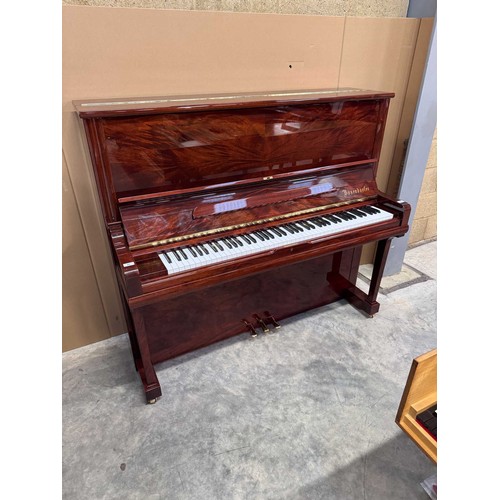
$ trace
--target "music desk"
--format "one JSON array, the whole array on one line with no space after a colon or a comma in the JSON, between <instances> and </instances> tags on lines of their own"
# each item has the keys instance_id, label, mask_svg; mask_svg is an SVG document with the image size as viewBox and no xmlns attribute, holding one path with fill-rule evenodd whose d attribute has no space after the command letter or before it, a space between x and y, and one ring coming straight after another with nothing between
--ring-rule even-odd
<instances>
[{"instance_id":1,"label":"music desk","mask_svg":"<svg viewBox=\"0 0 500 500\"><path fill-rule=\"evenodd\" d=\"M411 366L396 418L396 422L399 426L419 447L433 462L437 464L437 348L414 359Z\"/></svg>"}]
</instances>

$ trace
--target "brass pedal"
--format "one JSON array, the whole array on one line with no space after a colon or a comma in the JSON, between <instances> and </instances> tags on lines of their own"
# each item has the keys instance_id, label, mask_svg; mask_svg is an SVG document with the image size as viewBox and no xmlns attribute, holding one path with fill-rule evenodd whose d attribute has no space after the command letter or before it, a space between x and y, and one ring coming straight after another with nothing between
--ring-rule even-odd
<instances>
[{"instance_id":1,"label":"brass pedal","mask_svg":"<svg viewBox=\"0 0 500 500\"><path fill-rule=\"evenodd\" d=\"M276 329L280 329L281 327L281 326L275 318L267 311L264 313L266 314L265 321L268 322L272 323L273 327Z\"/></svg>"},{"instance_id":2,"label":"brass pedal","mask_svg":"<svg viewBox=\"0 0 500 500\"><path fill-rule=\"evenodd\" d=\"M253 325L246 320L244 319L241 321L246 325L249 330L251 334L252 339L253 338L257 337L258 333L255 329Z\"/></svg>"},{"instance_id":3,"label":"brass pedal","mask_svg":"<svg viewBox=\"0 0 500 500\"><path fill-rule=\"evenodd\" d=\"M268 333L270 331L265 321L256 314L253 315L253 316L257 321L260 325L264 333Z\"/></svg>"}]
</instances>

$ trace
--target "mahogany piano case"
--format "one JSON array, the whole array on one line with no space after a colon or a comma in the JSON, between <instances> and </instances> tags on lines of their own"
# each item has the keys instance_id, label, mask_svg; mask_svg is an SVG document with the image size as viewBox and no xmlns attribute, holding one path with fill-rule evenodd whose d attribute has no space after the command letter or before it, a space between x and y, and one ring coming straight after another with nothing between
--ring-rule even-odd
<instances>
[{"instance_id":1,"label":"mahogany piano case","mask_svg":"<svg viewBox=\"0 0 500 500\"><path fill-rule=\"evenodd\" d=\"M278 327L283 319L343 298L368 315L378 312L377 294L391 238L403 236L408 229L409 204L392 199L377 189L376 174L391 93L348 89L322 89L229 95L187 96L75 101L76 110L83 121L129 331L134 363L141 377L148 403L162 395L154 364L246 331L254 335ZM362 244L378 241L370 290L366 294L355 286Z\"/></svg>"}]
</instances>

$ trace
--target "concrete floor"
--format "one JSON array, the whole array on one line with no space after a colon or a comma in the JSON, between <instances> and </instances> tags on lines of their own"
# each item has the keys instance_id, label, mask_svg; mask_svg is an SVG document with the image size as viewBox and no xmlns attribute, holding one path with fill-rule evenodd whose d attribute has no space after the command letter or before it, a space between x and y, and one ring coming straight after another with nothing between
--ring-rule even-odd
<instances>
[{"instance_id":1,"label":"concrete floor","mask_svg":"<svg viewBox=\"0 0 500 500\"><path fill-rule=\"evenodd\" d=\"M164 394L155 405L145 405L142 385L133 365L126 334L63 354L63 499L206 499L327 499L350 500L429 499L420 483L436 472L436 467L396 425L395 417L413 358L436 347L436 243L432 242L407 251L401 280L385 277L379 297L381 311L370 320L343 301L301 315L285 322L278 332L250 340L245 334L156 366ZM367 278L360 276L361 287Z\"/></svg>"}]
</instances>

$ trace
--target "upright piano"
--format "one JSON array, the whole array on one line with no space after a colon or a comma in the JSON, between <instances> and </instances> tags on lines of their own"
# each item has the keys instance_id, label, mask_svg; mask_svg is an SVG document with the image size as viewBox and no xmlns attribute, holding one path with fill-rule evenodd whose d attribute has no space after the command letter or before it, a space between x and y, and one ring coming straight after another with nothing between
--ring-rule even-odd
<instances>
[{"instance_id":1,"label":"upright piano","mask_svg":"<svg viewBox=\"0 0 500 500\"><path fill-rule=\"evenodd\" d=\"M279 327L282 320L296 314L343 299L370 317L379 310L377 295L391 239L406 234L411 206L378 190L376 176L391 93L347 88L272 92L75 101L74 106L83 123L125 313L134 362L142 380L147 402L154 403L162 391L153 365L246 331L254 336ZM365 293L355 285L363 244L377 242L369 292Z\"/></svg>"}]
</instances>

